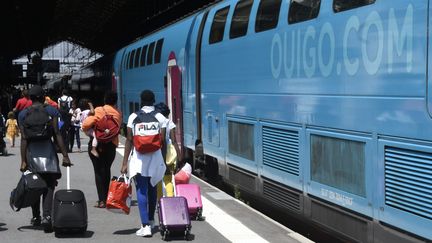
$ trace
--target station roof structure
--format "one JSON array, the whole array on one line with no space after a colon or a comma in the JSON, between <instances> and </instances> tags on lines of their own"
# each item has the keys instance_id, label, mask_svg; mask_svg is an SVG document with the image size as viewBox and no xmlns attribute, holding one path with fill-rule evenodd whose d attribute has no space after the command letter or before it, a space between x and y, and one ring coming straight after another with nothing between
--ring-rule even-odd
<instances>
[{"instance_id":1,"label":"station roof structure","mask_svg":"<svg viewBox=\"0 0 432 243\"><path fill-rule=\"evenodd\" d=\"M63 41L69 41L99 53L109 54L139 37L155 30L219 0L84 0L46 0L42 1L22 0L14 0L10 1L1 1L0 5L1 13L0 21L2 41L0 45L0 67L10 65L12 59L38 51L42 52L44 48Z\"/></svg>"}]
</instances>

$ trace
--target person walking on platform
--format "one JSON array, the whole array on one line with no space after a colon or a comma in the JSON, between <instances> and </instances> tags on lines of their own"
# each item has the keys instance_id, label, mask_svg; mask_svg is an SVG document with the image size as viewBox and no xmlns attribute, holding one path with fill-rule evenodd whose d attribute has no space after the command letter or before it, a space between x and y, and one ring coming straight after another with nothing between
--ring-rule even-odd
<instances>
[{"instance_id":1,"label":"person walking on platform","mask_svg":"<svg viewBox=\"0 0 432 243\"><path fill-rule=\"evenodd\" d=\"M32 206L32 212L33 216L30 223L34 226L42 224L45 232L52 232L52 226L51 215L54 189L57 184L57 179L61 178L61 172L59 166L59 160L53 142L53 137L60 149L63 156L63 166L72 166L58 128L58 122L59 112L54 107L43 105L44 101L44 92L41 86L36 85L30 89L29 94L33 104L19 113L19 125L22 132L21 137L21 162L20 171L23 172L27 170L40 174L47 185L47 189L43 194L43 219L40 215L40 200Z\"/></svg>"},{"instance_id":2,"label":"person walking on platform","mask_svg":"<svg viewBox=\"0 0 432 243\"><path fill-rule=\"evenodd\" d=\"M166 130L165 139L167 145L167 149L164 151L162 151L166 162L167 170L163 179L163 183L165 184L166 194L170 197L174 196L174 190L172 181L172 177L175 171L176 167L177 161L182 161L181 152L177 143L175 135L175 130L176 126L174 122L169 118L170 110L168 106L162 102L155 105L155 109L167 118ZM174 158L167 158L168 151L170 146L175 149L176 154L178 158L172 159ZM157 185L157 192L158 198L162 197L163 192L162 191L162 182ZM168 161L168 159L171 160L173 159L175 161Z\"/></svg>"},{"instance_id":3,"label":"person walking on platform","mask_svg":"<svg viewBox=\"0 0 432 243\"><path fill-rule=\"evenodd\" d=\"M141 221L141 227L136 233L137 236L152 237L152 228L154 225L154 215L157 201L156 192L156 186L158 182L162 180L166 170L166 167L162 155L161 146L163 149L165 136L165 127L168 122L166 118L161 114L155 111L154 105L155 97L153 92L149 90L145 90L140 94L142 109L136 113L132 113L129 117L127 123L127 135L124 154L121 171L122 174L129 172L129 177L134 178ZM158 143L150 144L146 143L151 136L152 141L158 141ZM148 149L149 145L155 145Z\"/></svg>"},{"instance_id":4,"label":"person walking on platform","mask_svg":"<svg viewBox=\"0 0 432 243\"><path fill-rule=\"evenodd\" d=\"M14 111L13 113L12 111L8 113L8 118L6 122L6 137L10 140L11 144L11 148L15 146L15 136L16 138L19 134L19 129L17 120L15 118Z\"/></svg>"},{"instance_id":5,"label":"person walking on platform","mask_svg":"<svg viewBox=\"0 0 432 243\"><path fill-rule=\"evenodd\" d=\"M74 139L76 138L77 146L80 153L81 151L80 133L80 129L81 125L80 123L81 109L76 105L76 101L72 101L72 106L69 112L71 115L71 126L69 130L69 151L73 150L74 143Z\"/></svg>"},{"instance_id":6,"label":"person walking on platform","mask_svg":"<svg viewBox=\"0 0 432 243\"><path fill-rule=\"evenodd\" d=\"M61 116L61 120L62 124L60 130L61 135L64 143L67 148L68 148L68 152L72 152L69 148L69 130L71 127L71 114L69 113L73 99L72 97L68 95L68 90L64 89L63 88L62 95L58 100L57 105L58 103L58 108Z\"/></svg>"},{"instance_id":7,"label":"person walking on platform","mask_svg":"<svg viewBox=\"0 0 432 243\"><path fill-rule=\"evenodd\" d=\"M32 105L32 102L29 96L29 94L28 90L23 90L22 93L22 97L17 101L15 106L13 110L14 114L15 112L15 117L18 117L19 113L26 108Z\"/></svg>"},{"instance_id":8,"label":"person walking on platform","mask_svg":"<svg viewBox=\"0 0 432 243\"><path fill-rule=\"evenodd\" d=\"M97 157L91 153L92 147L92 142L93 138L91 138L88 144L88 154L92 162L94 168L96 188L97 189L98 197L95 207L100 208L106 208L106 200L108 192L111 176L110 170L116 154L116 147L119 145L118 132L110 141L106 142L98 141L97 149L99 156ZM95 115L87 117L83 122L82 127L83 131L87 133L89 129L93 129L96 125L109 119L108 116L116 122L119 126L122 122L122 117L121 112L117 110L116 106L118 97L116 92L109 91L105 94L104 101L105 105L100 107L95 107Z\"/></svg>"}]
</instances>

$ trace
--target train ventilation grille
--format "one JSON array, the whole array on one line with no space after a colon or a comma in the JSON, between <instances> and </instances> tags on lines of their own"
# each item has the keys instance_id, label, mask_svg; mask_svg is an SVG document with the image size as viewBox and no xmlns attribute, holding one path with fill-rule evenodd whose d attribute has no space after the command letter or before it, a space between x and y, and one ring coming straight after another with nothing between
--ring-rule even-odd
<instances>
[{"instance_id":1,"label":"train ventilation grille","mask_svg":"<svg viewBox=\"0 0 432 243\"><path fill-rule=\"evenodd\" d=\"M280 129L268 127L263 127L263 164L266 166L291 174L299 177L299 139L298 132L289 130Z\"/></svg>"},{"instance_id":2,"label":"train ventilation grille","mask_svg":"<svg viewBox=\"0 0 432 243\"><path fill-rule=\"evenodd\" d=\"M292 211L299 213L301 212L301 208L300 205L301 203L300 198L300 194L284 188L281 186L276 185L265 180L264 179L263 188L263 194L265 198L269 200L273 203L278 205L284 208L286 208Z\"/></svg>"},{"instance_id":3,"label":"train ventilation grille","mask_svg":"<svg viewBox=\"0 0 432 243\"><path fill-rule=\"evenodd\" d=\"M424 152L392 147L385 147L385 201L386 205L429 219L432 219L432 153L428 153Z\"/></svg>"}]
</instances>

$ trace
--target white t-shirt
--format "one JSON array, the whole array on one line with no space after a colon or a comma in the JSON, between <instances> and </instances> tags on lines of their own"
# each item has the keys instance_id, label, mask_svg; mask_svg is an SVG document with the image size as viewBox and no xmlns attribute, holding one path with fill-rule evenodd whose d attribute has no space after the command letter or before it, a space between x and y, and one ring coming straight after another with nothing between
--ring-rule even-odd
<instances>
[{"instance_id":1,"label":"white t-shirt","mask_svg":"<svg viewBox=\"0 0 432 243\"><path fill-rule=\"evenodd\" d=\"M175 123L171 120L167 119L166 130L166 142L167 144L171 144L172 142L170 138L170 131L175 128L176 128L176 127Z\"/></svg>"},{"instance_id":2,"label":"white t-shirt","mask_svg":"<svg viewBox=\"0 0 432 243\"><path fill-rule=\"evenodd\" d=\"M165 173L166 167L163 159L162 154L160 149L154 152L143 154L136 151L135 147L133 147L132 152L129 158L129 166L128 170L130 179L138 173L146 177L151 177L150 182L154 186L162 179ZM158 112L155 116L159 123L161 128L166 128L169 120ZM127 127L133 129L133 122L137 115L136 113L132 113L128 118ZM148 113L154 110L154 106L144 106L141 110Z\"/></svg>"},{"instance_id":3,"label":"white t-shirt","mask_svg":"<svg viewBox=\"0 0 432 243\"><path fill-rule=\"evenodd\" d=\"M76 108L75 110L71 108L69 111L70 114L72 115L71 120L72 125L79 127L81 126L81 121L80 123L81 117L81 110L80 108Z\"/></svg>"},{"instance_id":4,"label":"white t-shirt","mask_svg":"<svg viewBox=\"0 0 432 243\"><path fill-rule=\"evenodd\" d=\"M58 103L60 106L60 101L64 101L68 102L68 107L71 107L71 104L73 100L74 99L70 96L62 95L64 96L62 96L58 99Z\"/></svg>"}]
</instances>

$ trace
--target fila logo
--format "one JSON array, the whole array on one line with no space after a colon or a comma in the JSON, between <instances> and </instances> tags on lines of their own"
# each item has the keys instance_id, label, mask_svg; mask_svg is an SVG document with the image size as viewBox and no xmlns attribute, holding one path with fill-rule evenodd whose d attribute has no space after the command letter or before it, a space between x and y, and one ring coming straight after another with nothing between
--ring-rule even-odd
<instances>
[{"instance_id":1,"label":"fila logo","mask_svg":"<svg viewBox=\"0 0 432 243\"><path fill-rule=\"evenodd\" d=\"M158 130L159 128L158 123L139 123L141 124L137 124L137 129L140 130Z\"/></svg>"}]
</instances>

